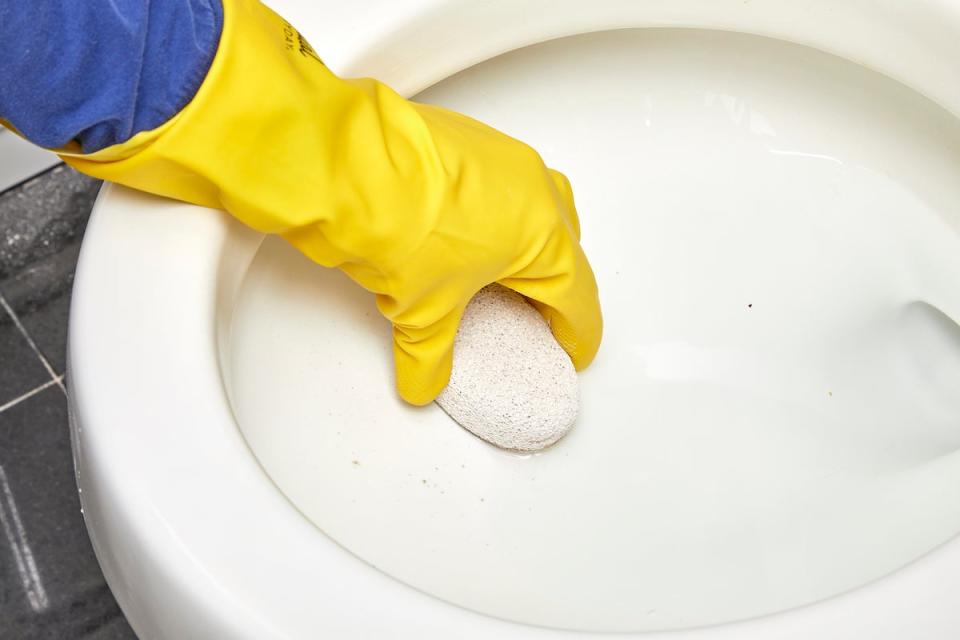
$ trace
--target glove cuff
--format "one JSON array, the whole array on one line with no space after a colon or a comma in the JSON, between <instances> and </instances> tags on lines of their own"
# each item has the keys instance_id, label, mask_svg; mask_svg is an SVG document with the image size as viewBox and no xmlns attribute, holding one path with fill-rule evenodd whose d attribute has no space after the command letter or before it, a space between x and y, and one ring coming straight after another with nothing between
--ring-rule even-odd
<instances>
[{"instance_id":1,"label":"glove cuff","mask_svg":"<svg viewBox=\"0 0 960 640\"><path fill-rule=\"evenodd\" d=\"M304 141L324 136L324 119L316 116L331 107L320 103L324 96L336 96L335 84L344 84L329 71L305 39L291 25L257 0L223 0L224 22L219 46L210 68L195 96L180 112L155 129L139 133L126 142L84 155L75 146L56 150L65 162L83 173L145 191L208 207L228 209L249 226L264 232L281 232L316 218L317 200L311 200L306 185L323 183L309 174L324 168L304 164Z\"/></svg>"}]
</instances>

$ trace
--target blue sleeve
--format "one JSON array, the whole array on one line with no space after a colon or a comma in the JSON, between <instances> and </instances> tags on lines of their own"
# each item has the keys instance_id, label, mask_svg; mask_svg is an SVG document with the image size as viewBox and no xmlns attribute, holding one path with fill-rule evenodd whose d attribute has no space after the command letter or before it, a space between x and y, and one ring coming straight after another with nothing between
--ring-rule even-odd
<instances>
[{"instance_id":1,"label":"blue sleeve","mask_svg":"<svg viewBox=\"0 0 960 640\"><path fill-rule=\"evenodd\" d=\"M222 0L0 0L0 118L14 126L25 138L42 147L57 148L76 140L86 154L124 141L139 132L155 128L170 118L190 101L206 75L219 42L223 17Z\"/></svg>"}]
</instances>

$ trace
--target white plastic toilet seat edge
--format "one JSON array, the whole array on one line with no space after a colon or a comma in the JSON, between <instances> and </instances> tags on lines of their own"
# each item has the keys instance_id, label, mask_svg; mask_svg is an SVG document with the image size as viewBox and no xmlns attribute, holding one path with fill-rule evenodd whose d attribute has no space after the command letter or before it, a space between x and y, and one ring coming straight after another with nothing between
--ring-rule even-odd
<instances>
[{"instance_id":1,"label":"white plastic toilet seat edge","mask_svg":"<svg viewBox=\"0 0 960 640\"><path fill-rule=\"evenodd\" d=\"M555 637L560 633L504 622L459 609L412 590L366 565L323 536L292 507L263 474L236 428L223 392L216 337L234 288L260 239L222 214L107 187L99 200L87 232L75 283L70 333L70 382L75 456L87 524L105 574L136 631L144 638L309 638L321 628L340 637ZM744 31L808 44L863 63L907 83L960 115L960 87L949 68L960 52L960 2L927 2L881 9L866 0L790 2L783 0L596 1L534 0L369 2L359 6L302 1L272 4L305 32L335 71L378 76L409 94L483 59L526 44L580 32L634 26L692 26ZM826 602L744 623L669 634L677 640L744 638L947 638L960 622L949 599L960 587L960 541L954 540L893 576Z\"/></svg>"}]
</instances>

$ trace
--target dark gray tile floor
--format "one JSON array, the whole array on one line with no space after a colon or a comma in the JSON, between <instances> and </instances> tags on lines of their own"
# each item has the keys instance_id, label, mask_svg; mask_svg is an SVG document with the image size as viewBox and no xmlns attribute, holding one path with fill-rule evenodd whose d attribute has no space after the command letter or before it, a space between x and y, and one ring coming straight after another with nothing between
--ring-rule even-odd
<instances>
[{"instance_id":1,"label":"dark gray tile floor","mask_svg":"<svg viewBox=\"0 0 960 640\"><path fill-rule=\"evenodd\" d=\"M71 288L81 237L100 184L61 165L0 195L0 640L110 640L135 638L108 588L94 556L81 516L71 458L64 383L67 320Z\"/></svg>"}]
</instances>

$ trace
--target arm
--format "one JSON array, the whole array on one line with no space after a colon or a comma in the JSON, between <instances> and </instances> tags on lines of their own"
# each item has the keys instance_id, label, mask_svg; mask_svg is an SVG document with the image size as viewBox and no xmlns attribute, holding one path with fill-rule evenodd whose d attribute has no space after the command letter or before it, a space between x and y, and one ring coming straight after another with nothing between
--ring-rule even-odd
<instances>
[{"instance_id":1,"label":"arm","mask_svg":"<svg viewBox=\"0 0 960 640\"><path fill-rule=\"evenodd\" d=\"M40 142L47 122L71 121L73 124L41 142L53 147L75 140L60 152L68 164L90 175L144 191L226 211L255 230L281 235L318 264L338 268L376 297L380 311L392 324L397 388L404 399L414 404L430 403L449 381L453 343L463 310L475 292L495 281L527 297L547 320L556 338L578 369L588 366L599 347L602 325L596 281L580 244L580 223L567 178L547 167L532 147L458 113L405 99L375 79L342 79L330 71L295 28L257 0L222 0L222 27L213 62L185 66L174 64L181 54L195 51L199 20L186 25L154 20L152 5L168 3L186 11L204 6L201 0L152 2L148 13L145 0L83 0L107 12L113 5L141 7L141 27L128 23L114 10L104 22L118 28L119 48L104 34L91 45L84 34L65 34L67 49L92 52L37 83L53 85L56 109L42 108L36 120L29 106L2 113L28 137ZM56 63L56 56L31 53L29 40L6 48L35 74ZM137 124L147 86L160 86L163 98ZM98 16L79 10L84 29L102 32ZM205 74L197 89L183 79L193 79L201 68ZM110 58L128 52L118 68ZM156 83L155 76L180 81ZM113 107L97 110L101 100Z\"/></svg>"},{"instance_id":2,"label":"arm","mask_svg":"<svg viewBox=\"0 0 960 640\"><path fill-rule=\"evenodd\" d=\"M221 0L35 0L0 0L0 117L30 141L45 148L62 148L73 142L85 154L128 140L138 132L155 128L173 116L189 102L204 79L217 47L222 26Z\"/></svg>"}]
</instances>

